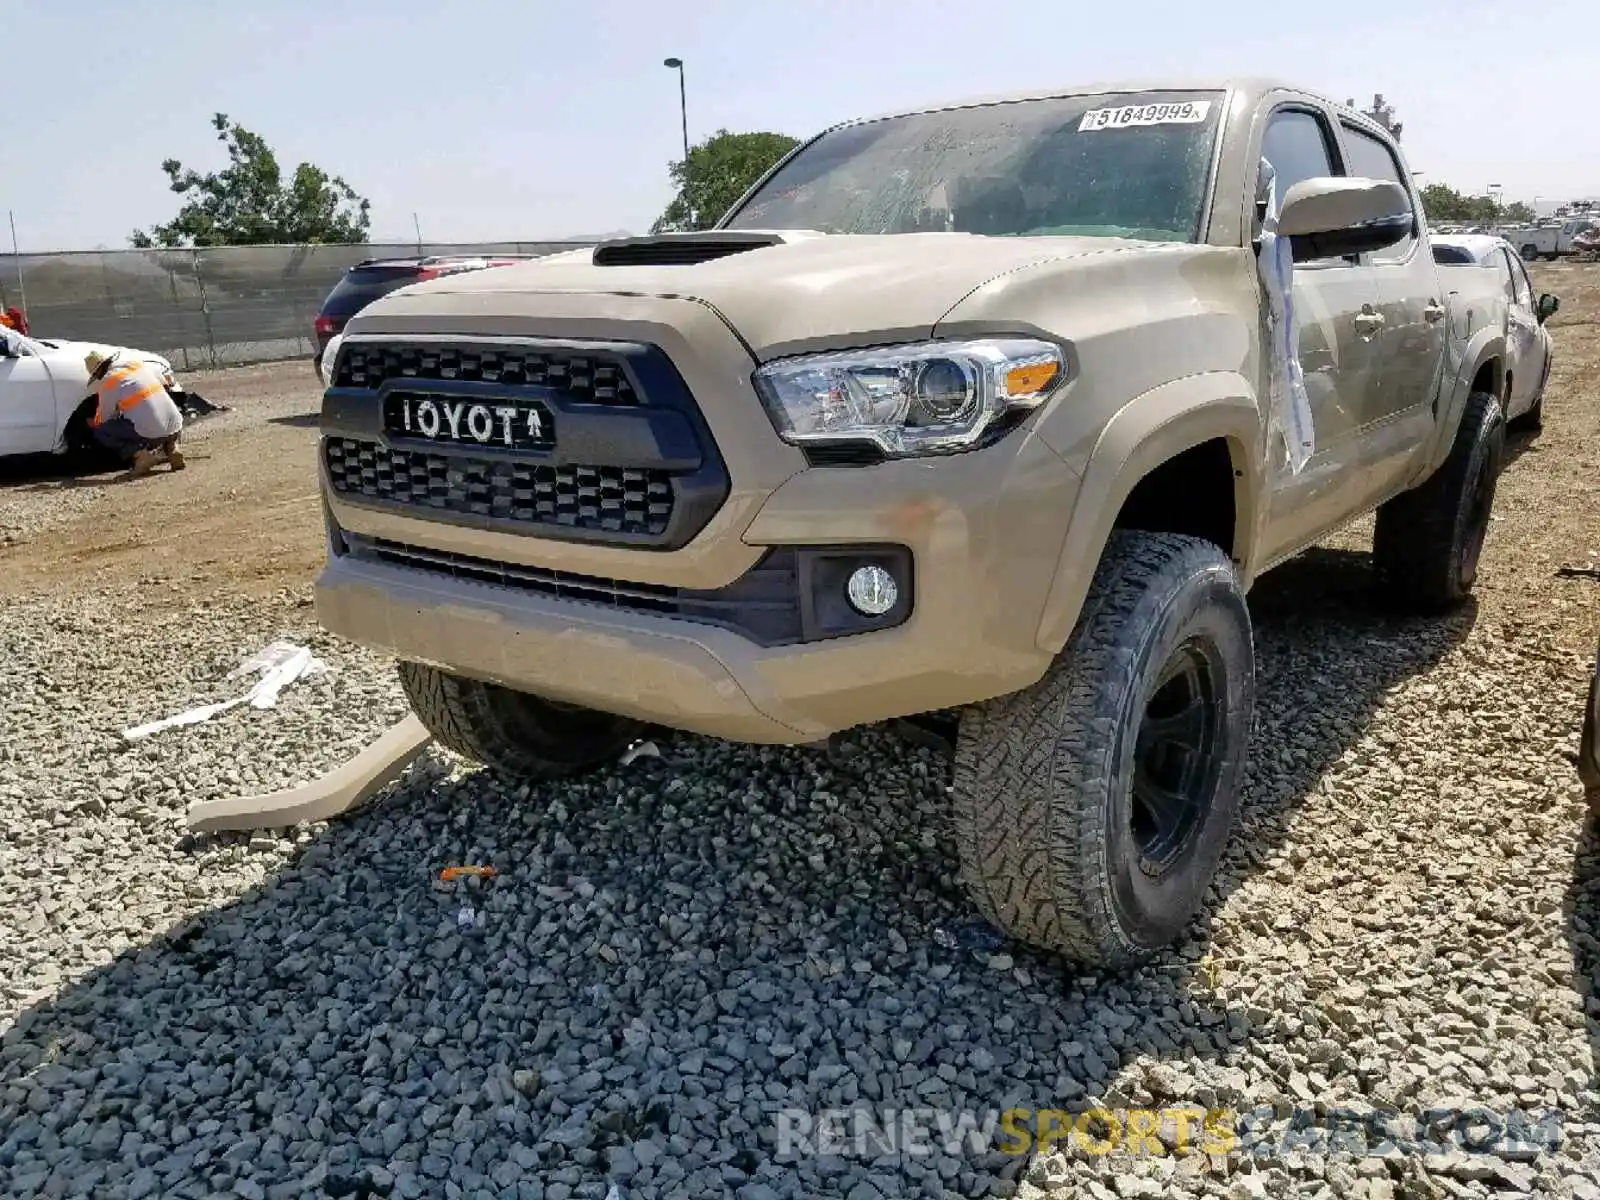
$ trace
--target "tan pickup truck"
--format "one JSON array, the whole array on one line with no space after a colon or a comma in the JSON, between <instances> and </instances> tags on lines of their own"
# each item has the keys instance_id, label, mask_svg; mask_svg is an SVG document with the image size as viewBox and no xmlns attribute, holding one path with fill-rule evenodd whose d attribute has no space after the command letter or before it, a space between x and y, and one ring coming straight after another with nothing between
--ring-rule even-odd
<instances>
[{"instance_id":1,"label":"tan pickup truck","mask_svg":"<svg viewBox=\"0 0 1600 1200\"><path fill-rule=\"evenodd\" d=\"M444 745L516 776L551 779L608 763L648 724L749 742L812 744L850 726L958 711L952 814L965 875L980 911L1014 936L1089 963L1126 964L1169 944L1195 914L1233 823L1250 737L1256 673L1246 592L1261 573L1363 513L1378 510L1375 562L1398 602L1446 607L1472 587L1502 457L1503 337L1454 340L1409 169L1381 126L1297 88L1247 79L1201 87L1091 87L953 105L840 125L803 144L707 232L616 241L551 259L406 287L351 321L324 398L320 456L330 547L317 607L327 629L395 655L415 712Z\"/></svg>"}]
</instances>

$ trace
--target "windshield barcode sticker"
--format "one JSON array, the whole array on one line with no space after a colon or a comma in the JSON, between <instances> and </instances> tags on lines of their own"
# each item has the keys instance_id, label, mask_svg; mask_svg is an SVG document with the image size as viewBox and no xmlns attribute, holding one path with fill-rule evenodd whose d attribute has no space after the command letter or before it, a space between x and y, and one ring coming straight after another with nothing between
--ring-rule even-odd
<instances>
[{"instance_id":1,"label":"windshield barcode sticker","mask_svg":"<svg viewBox=\"0 0 1600 1200\"><path fill-rule=\"evenodd\" d=\"M1085 113L1078 128L1080 132L1085 131L1179 123L1200 123L1207 119L1212 101L1189 101L1185 102L1126 106L1091 110Z\"/></svg>"}]
</instances>

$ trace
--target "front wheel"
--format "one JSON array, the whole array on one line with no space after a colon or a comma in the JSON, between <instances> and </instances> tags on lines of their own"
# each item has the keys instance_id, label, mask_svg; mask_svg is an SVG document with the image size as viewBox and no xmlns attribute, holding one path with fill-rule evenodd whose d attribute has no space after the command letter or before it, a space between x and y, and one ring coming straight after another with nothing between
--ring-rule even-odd
<instances>
[{"instance_id":1,"label":"front wheel","mask_svg":"<svg viewBox=\"0 0 1600 1200\"><path fill-rule=\"evenodd\" d=\"M414 662L401 661L398 666L399 680L416 716L442 746L514 778L532 780L560 778L580 774L618 757L643 729L633 720L558 702L457 675Z\"/></svg>"},{"instance_id":2,"label":"front wheel","mask_svg":"<svg viewBox=\"0 0 1600 1200\"><path fill-rule=\"evenodd\" d=\"M1255 671L1251 622L1232 563L1216 545L1193 537L1130 531L1114 533L1096 573L1078 623L1050 672L1032 688L966 710L958 737L953 798L962 874L982 915L1015 937L1085 964L1119 968L1142 960L1178 938L1199 909L1235 820L1254 707Z\"/></svg>"},{"instance_id":3,"label":"front wheel","mask_svg":"<svg viewBox=\"0 0 1600 1200\"><path fill-rule=\"evenodd\" d=\"M70 417L63 432L63 447L71 468L80 471L91 472L114 469L122 464L120 457L97 440L89 423L98 402L92 397L83 401Z\"/></svg>"}]
</instances>

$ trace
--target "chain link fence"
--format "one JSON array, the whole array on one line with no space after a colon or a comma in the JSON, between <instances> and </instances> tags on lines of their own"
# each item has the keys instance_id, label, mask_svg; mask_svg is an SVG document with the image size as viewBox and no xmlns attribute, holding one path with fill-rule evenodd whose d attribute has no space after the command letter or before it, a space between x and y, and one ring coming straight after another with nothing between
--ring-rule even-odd
<instances>
[{"instance_id":1,"label":"chain link fence","mask_svg":"<svg viewBox=\"0 0 1600 1200\"><path fill-rule=\"evenodd\" d=\"M307 356L313 351L312 323L325 296L348 268L364 259L447 254L515 254L544 256L588 244L550 241L465 244L388 244L219 247L193 250L129 250L0 255L0 309L13 305L24 308L34 336L115 344L163 354L185 370Z\"/></svg>"}]
</instances>

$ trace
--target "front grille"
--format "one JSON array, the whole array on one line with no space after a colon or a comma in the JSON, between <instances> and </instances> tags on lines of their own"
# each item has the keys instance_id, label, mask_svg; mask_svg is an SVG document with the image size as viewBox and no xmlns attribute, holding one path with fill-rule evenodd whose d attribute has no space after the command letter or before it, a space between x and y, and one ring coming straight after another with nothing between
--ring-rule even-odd
<instances>
[{"instance_id":1,"label":"front grille","mask_svg":"<svg viewBox=\"0 0 1600 1200\"><path fill-rule=\"evenodd\" d=\"M355 342L344 345L336 369L334 387L376 390L388 379L460 381L550 387L582 402L612 405L638 405L642 399L622 363L598 353L580 353L546 348L532 349L512 344L433 345L400 343L366 344Z\"/></svg>"},{"instance_id":2,"label":"front grille","mask_svg":"<svg viewBox=\"0 0 1600 1200\"><path fill-rule=\"evenodd\" d=\"M360 335L342 344L322 407L323 457L331 496L340 501L482 530L666 552L682 549L700 533L725 501L731 488L727 470L697 403L668 355L658 346L617 340L595 341L500 337L452 339L420 334L387 338Z\"/></svg>"},{"instance_id":3,"label":"front grille","mask_svg":"<svg viewBox=\"0 0 1600 1200\"><path fill-rule=\"evenodd\" d=\"M416 508L440 510L457 516L526 525L658 538L671 522L675 496L668 472L647 469L491 460L388 448L376 442L329 436L323 443L331 487L338 494Z\"/></svg>"},{"instance_id":4,"label":"front grille","mask_svg":"<svg viewBox=\"0 0 1600 1200\"><path fill-rule=\"evenodd\" d=\"M355 557L535 594L561 598L623 611L659 614L734 630L764 645L787 644L803 640L796 553L792 548L775 548L740 578L723 589L699 590L632 582L495 561L346 533L342 539Z\"/></svg>"}]
</instances>

